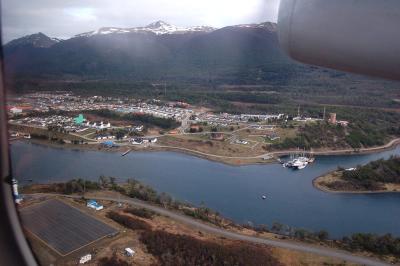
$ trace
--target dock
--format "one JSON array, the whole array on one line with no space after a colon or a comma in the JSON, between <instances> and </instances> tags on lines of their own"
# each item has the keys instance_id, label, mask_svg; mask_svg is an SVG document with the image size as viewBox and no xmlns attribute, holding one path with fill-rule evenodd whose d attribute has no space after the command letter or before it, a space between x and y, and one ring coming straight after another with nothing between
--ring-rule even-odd
<instances>
[{"instance_id":1,"label":"dock","mask_svg":"<svg viewBox=\"0 0 400 266\"><path fill-rule=\"evenodd\" d=\"M131 149L128 150L121 154L121 156L124 156L131 152Z\"/></svg>"}]
</instances>

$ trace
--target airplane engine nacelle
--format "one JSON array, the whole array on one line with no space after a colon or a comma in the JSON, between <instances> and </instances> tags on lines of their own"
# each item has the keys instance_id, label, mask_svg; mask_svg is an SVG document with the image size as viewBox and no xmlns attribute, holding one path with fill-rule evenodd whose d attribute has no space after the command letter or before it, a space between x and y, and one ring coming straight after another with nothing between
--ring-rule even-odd
<instances>
[{"instance_id":1,"label":"airplane engine nacelle","mask_svg":"<svg viewBox=\"0 0 400 266\"><path fill-rule=\"evenodd\" d=\"M281 0L278 21L278 32L281 45L290 57L301 62L345 71L400 80L400 0Z\"/></svg>"}]
</instances>

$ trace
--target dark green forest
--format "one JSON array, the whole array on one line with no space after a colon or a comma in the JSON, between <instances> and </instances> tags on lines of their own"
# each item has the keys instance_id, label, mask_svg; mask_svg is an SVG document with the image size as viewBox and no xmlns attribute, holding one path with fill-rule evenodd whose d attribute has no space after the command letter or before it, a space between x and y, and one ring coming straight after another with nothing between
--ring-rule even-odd
<instances>
[{"instance_id":1,"label":"dark green forest","mask_svg":"<svg viewBox=\"0 0 400 266\"><path fill-rule=\"evenodd\" d=\"M353 171L343 171L343 178L347 180L354 180L360 182L369 181L373 182L390 183L400 183L400 156L393 156L388 159L382 159L375 161L373 161L363 166L359 166Z\"/></svg>"}]
</instances>

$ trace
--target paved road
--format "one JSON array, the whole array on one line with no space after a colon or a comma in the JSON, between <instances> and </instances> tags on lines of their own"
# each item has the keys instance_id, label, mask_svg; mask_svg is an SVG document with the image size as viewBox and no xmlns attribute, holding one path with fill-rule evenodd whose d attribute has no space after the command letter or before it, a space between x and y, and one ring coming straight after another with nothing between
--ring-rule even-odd
<instances>
[{"instance_id":1,"label":"paved road","mask_svg":"<svg viewBox=\"0 0 400 266\"><path fill-rule=\"evenodd\" d=\"M153 147L161 148L178 150L183 151L190 152L188 153L196 154L204 156L219 158L232 159L256 159L261 157L259 156L236 156L238 157L233 156L229 156L212 154L199 151L182 147L174 146L163 145L155 144L157 145L153 145Z\"/></svg>"},{"instance_id":2,"label":"paved road","mask_svg":"<svg viewBox=\"0 0 400 266\"><path fill-rule=\"evenodd\" d=\"M106 197L93 197L91 199L121 202L131 204L141 208L145 208L183 223L202 231L232 239L239 240L268 245L276 247L289 249L297 251L312 253L317 255L331 257L348 261L348 262L357 263L362 265L375 266L387 266L392 264L386 263L370 258L353 255L347 252L328 248L310 245L296 242L268 239L245 235L229 231L210 225L204 223L173 211L156 206L150 204L136 199L121 199ZM61 196L75 198L80 198L80 196L66 195L58 195ZM55 195L53 194L44 194L47 195ZM35 194L38 195L45 195L43 194Z\"/></svg>"},{"instance_id":3,"label":"paved road","mask_svg":"<svg viewBox=\"0 0 400 266\"><path fill-rule=\"evenodd\" d=\"M179 131L180 133L184 133L187 129L189 126L189 121L192 114L190 113L188 114L182 119L181 126L179 127Z\"/></svg>"}]
</instances>

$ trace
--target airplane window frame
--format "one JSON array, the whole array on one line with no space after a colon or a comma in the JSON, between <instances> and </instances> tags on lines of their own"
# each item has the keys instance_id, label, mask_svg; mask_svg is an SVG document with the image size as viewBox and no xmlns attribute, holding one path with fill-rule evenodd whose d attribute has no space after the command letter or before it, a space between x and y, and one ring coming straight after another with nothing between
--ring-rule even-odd
<instances>
[{"instance_id":1,"label":"airplane window frame","mask_svg":"<svg viewBox=\"0 0 400 266\"><path fill-rule=\"evenodd\" d=\"M0 264L5 265L37 265L36 261L25 237L21 225L12 193L12 179L10 155L8 139L7 113L6 110L6 91L4 83L3 48L1 45L0 52L0 172L1 176L0 189L0 248L1 260ZM2 44L2 27L1 20L2 16L0 15L0 41ZM2 9L0 7L0 14Z\"/></svg>"}]
</instances>

